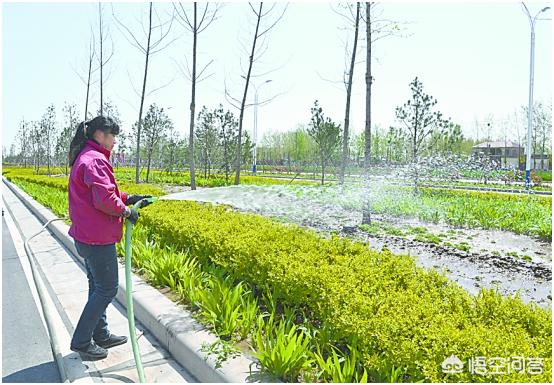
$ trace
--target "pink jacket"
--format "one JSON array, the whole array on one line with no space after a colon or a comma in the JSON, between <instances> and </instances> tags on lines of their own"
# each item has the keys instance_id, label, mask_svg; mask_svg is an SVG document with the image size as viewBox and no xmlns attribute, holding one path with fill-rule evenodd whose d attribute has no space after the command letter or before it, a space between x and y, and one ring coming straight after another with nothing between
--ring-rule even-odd
<instances>
[{"instance_id":1,"label":"pink jacket","mask_svg":"<svg viewBox=\"0 0 554 385\"><path fill-rule=\"evenodd\" d=\"M68 188L69 215L72 223L69 232L70 236L83 243L95 245L105 245L119 242L122 237L122 215L125 209L125 204L128 194L120 193L116 184L111 164L109 163L110 151L93 141L89 139L85 146L76 159L70 173Z\"/></svg>"}]
</instances>

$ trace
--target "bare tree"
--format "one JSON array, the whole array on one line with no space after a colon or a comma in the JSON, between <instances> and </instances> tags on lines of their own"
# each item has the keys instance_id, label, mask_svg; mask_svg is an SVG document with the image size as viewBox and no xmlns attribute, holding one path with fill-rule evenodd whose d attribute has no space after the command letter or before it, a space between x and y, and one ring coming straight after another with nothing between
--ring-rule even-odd
<instances>
[{"instance_id":1,"label":"bare tree","mask_svg":"<svg viewBox=\"0 0 554 385\"><path fill-rule=\"evenodd\" d=\"M107 58L104 61L104 40L108 38L109 36L108 32L105 33L104 28L103 18L102 3L100 2L98 3L99 17L99 58L100 80L100 115L102 115L103 109L103 87L104 83L103 72L104 67L109 61L113 55L113 41L111 41L111 51ZM89 84L90 82L90 65L89 67ZM87 94L87 106L88 104L88 92ZM86 114L85 117L86 120Z\"/></svg>"},{"instance_id":2,"label":"bare tree","mask_svg":"<svg viewBox=\"0 0 554 385\"><path fill-rule=\"evenodd\" d=\"M371 67L372 53L371 49L372 45L371 34L371 3L366 2L366 72L365 76L366 84L366 116L364 134L365 134L364 147L364 200L362 212L362 224L371 224L371 210L370 187L370 174L371 140L371 88L373 79L371 72Z\"/></svg>"},{"instance_id":3,"label":"bare tree","mask_svg":"<svg viewBox=\"0 0 554 385\"><path fill-rule=\"evenodd\" d=\"M41 128L41 124L37 121L31 121L30 123L29 138L30 146L35 172L38 175L42 158L45 153L45 146L44 130Z\"/></svg>"},{"instance_id":4,"label":"bare tree","mask_svg":"<svg viewBox=\"0 0 554 385\"><path fill-rule=\"evenodd\" d=\"M68 174L69 160L68 156L70 144L74 131L78 124L79 120L78 121L77 106L74 104L70 104L66 102L63 108L63 112L65 113L65 119L61 131L58 136L56 144L56 157L60 165L63 163L66 175Z\"/></svg>"},{"instance_id":5,"label":"bare tree","mask_svg":"<svg viewBox=\"0 0 554 385\"><path fill-rule=\"evenodd\" d=\"M258 53L259 46L263 46L263 39L261 44L258 45L259 40L266 37L266 34L275 27L278 22L282 19L287 8L285 5L285 7L280 15L266 29L261 21L269 19L274 10L276 5L274 3L265 13L263 10L263 2L260 2L259 8L255 9L250 2L249 6L256 18L255 30L252 42L252 46L250 51L246 76L242 76L245 80L243 95L240 102L239 127L235 164L236 169L235 178L235 185L238 185L240 181L241 157L243 123L244 112L246 107L246 101L251 77L255 76L252 71L254 62L264 53ZM235 103L239 103L239 99L231 98ZM237 105L232 102L230 103L237 108L239 108ZM226 89L226 96L230 97L230 96ZM261 105L262 103L257 103Z\"/></svg>"},{"instance_id":6,"label":"bare tree","mask_svg":"<svg viewBox=\"0 0 554 385\"><path fill-rule=\"evenodd\" d=\"M91 26L90 35L89 48L88 52L87 65L87 75L83 76L81 75L80 70L73 68L73 70L86 87L86 97L84 107L84 120L88 120L88 114L89 98L91 86L96 83L93 81L92 76L99 68L99 67L94 68L93 66L94 60L96 56L95 41L95 36Z\"/></svg>"},{"instance_id":7,"label":"bare tree","mask_svg":"<svg viewBox=\"0 0 554 385\"><path fill-rule=\"evenodd\" d=\"M55 109L54 105L50 105L47 109L42 118L39 124L43 136L44 142L44 146L47 165L47 169L48 175L51 175L51 166L52 150L54 146L54 141L56 137L56 133L57 129L56 124L56 118Z\"/></svg>"},{"instance_id":8,"label":"bare tree","mask_svg":"<svg viewBox=\"0 0 554 385\"><path fill-rule=\"evenodd\" d=\"M374 79L372 75L371 65L372 57L372 47L375 42L381 39L391 36L400 35L401 33L400 23L382 17L382 13L377 13L377 3L366 2L365 22L366 26L366 72L365 76L366 84L366 116L364 134L365 132L364 155L364 179L365 197L362 212L362 224L369 224L371 220L370 211L370 175L371 153L371 89Z\"/></svg>"},{"instance_id":9,"label":"bare tree","mask_svg":"<svg viewBox=\"0 0 554 385\"><path fill-rule=\"evenodd\" d=\"M159 24L153 26L152 22L153 4L151 1L149 4L149 17L148 28L145 32L146 36L146 44L141 44L132 31L127 26L117 19L112 8L112 13L118 25L125 31L124 35L131 44L145 55L145 63L141 96L140 101L139 114L137 126L136 139L135 170L135 183L140 183L140 144L142 120L142 116L146 91L146 87L148 71L150 56L168 47L175 39L163 46L159 47L168 35L171 29L172 24L175 17L174 12L170 17L169 22L164 22L159 21ZM160 32L160 36L156 41L152 42L152 32L158 29ZM169 25L164 32L164 27L169 23Z\"/></svg>"},{"instance_id":10,"label":"bare tree","mask_svg":"<svg viewBox=\"0 0 554 385\"><path fill-rule=\"evenodd\" d=\"M540 101L534 103L533 110L533 121L532 144L532 156L537 156L540 152L541 160L541 164L540 168L544 171L544 160L546 153L546 149L550 138L552 130L551 112L551 108L545 108L545 105ZM532 158L535 159L532 164L532 168L537 168L536 161L536 157ZM524 105L523 110L527 116L528 107Z\"/></svg>"},{"instance_id":11,"label":"bare tree","mask_svg":"<svg viewBox=\"0 0 554 385\"><path fill-rule=\"evenodd\" d=\"M343 143L341 167L340 171L339 182L342 186L344 183L344 176L348 158L349 140L350 105L354 70L357 48L360 14L360 2L356 2L356 14L354 24L354 39L350 65L348 73L347 91L343 137Z\"/></svg>"},{"instance_id":12,"label":"bare tree","mask_svg":"<svg viewBox=\"0 0 554 385\"><path fill-rule=\"evenodd\" d=\"M217 3L214 9L210 9L210 3L205 3L199 22L197 16L197 2L193 3L193 12L192 23L182 3L178 3L179 7L174 4L178 18L183 25L192 32L193 36L192 65L192 69L191 80L192 84L191 91L190 116L189 139L190 176L190 183L192 191L196 189L195 170L194 143L195 109L196 85L203 73L212 61L211 61L201 70L197 77L197 45L198 35L208 27L215 19L218 9Z\"/></svg>"},{"instance_id":13,"label":"bare tree","mask_svg":"<svg viewBox=\"0 0 554 385\"><path fill-rule=\"evenodd\" d=\"M95 55L94 46L94 35L95 34L91 33L91 38L89 46L89 54L88 73L88 77L86 83L86 96L85 107L84 120L87 120L88 114L88 107L89 97L90 87L92 68L93 59Z\"/></svg>"},{"instance_id":14,"label":"bare tree","mask_svg":"<svg viewBox=\"0 0 554 385\"><path fill-rule=\"evenodd\" d=\"M541 170L545 170L544 164L544 160L547 154L546 149L551 147L552 123L552 105L546 108L541 104L541 110L539 114L540 118L539 129L541 141Z\"/></svg>"},{"instance_id":15,"label":"bare tree","mask_svg":"<svg viewBox=\"0 0 554 385\"><path fill-rule=\"evenodd\" d=\"M27 161L30 151L31 153L32 145L30 140L31 138L31 124L23 119L22 119L20 123L20 128L17 136L21 153L21 157L25 168L27 167Z\"/></svg>"}]
</instances>

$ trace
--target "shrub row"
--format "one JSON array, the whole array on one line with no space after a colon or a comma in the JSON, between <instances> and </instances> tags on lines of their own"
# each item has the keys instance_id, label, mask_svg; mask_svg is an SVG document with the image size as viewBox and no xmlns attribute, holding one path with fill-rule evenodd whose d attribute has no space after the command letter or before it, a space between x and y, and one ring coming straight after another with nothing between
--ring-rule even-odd
<instances>
[{"instance_id":1,"label":"shrub row","mask_svg":"<svg viewBox=\"0 0 554 385\"><path fill-rule=\"evenodd\" d=\"M518 298L505 298L491 290L482 290L478 296L472 296L434 270L426 271L417 267L409 257L371 251L365 245L334 237L329 240L322 239L316 233L293 226L283 225L253 214L240 214L227 207L185 202L159 201L142 211L143 222L160 242L188 252L202 262L209 261L225 269L235 278L259 288L269 284L277 297L292 306L309 309L319 322L331 325L336 336L350 340L354 338L361 342L364 366L370 372L386 367L400 368L410 381L493 381L508 382L549 381L551 377L551 314L533 304L526 305ZM465 363L472 357L538 357L544 360L544 372L540 375L517 373L484 376L467 372L456 374L443 374L441 367L442 360L454 354Z\"/></svg>"},{"instance_id":2,"label":"shrub row","mask_svg":"<svg viewBox=\"0 0 554 385\"><path fill-rule=\"evenodd\" d=\"M54 177L40 174L35 174L32 169L18 168L4 168L2 172L7 179L11 181L21 181L29 183L34 183L43 186L52 187L67 192L68 182L68 177L64 175ZM122 181L124 182L118 182L118 186L121 191L132 194L148 194L156 196L164 195L165 191L159 187L149 184L138 184Z\"/></svg>"},{"instance_id":3,"label":"shrub row","mask_svg":"<svg viewBox=\"0 0 554 385\"><path fill-rule=\"evenodd\" d=\"M291 183L297 185L314 185L319 182L300 180L294 180L291 182L292 177L288 179L241 175L240 184L267 185L285 185ZM150 175L151 180L160 183L165 183L177 185L183 185L190 186L190 173L186 172L174 172L170 173L158 170L151 170ZM223 174L213 174L204 178L200 172L195 175L196 185L200 187L220 187L234 184L234 173L229 176L228 182ZM135 181L135 173L134 169L126 168L119 168L115 170L117 180ZM146 178L146 171L141 172L141 178Z\"/></svg>"}]
</instances>

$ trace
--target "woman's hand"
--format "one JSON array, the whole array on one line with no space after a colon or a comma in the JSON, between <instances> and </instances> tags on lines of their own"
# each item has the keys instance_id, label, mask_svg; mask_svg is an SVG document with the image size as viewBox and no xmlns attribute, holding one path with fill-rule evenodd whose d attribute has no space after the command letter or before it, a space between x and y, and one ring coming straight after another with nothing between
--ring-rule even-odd
<instances>
[{"instance_id":1,"label":"woman's hand","mask_svg":"<svg viewBox=\"0 0 554 385\"><path fill-rule=\"evenodd\" d=\"M139 217L138 209L126 207L124 213L123 212L123 217L130 221L133 225L136 224L137 221Z\"/></svg>"},{"instance_id":2,"label":"woman's hand","mask_svg":"<svg viewBox=\"0 0 554 385\"><path fill-rule=\"evenodd\" d=\"M150 198L153 196L151 195L129 195L125 203L128 205L133 205L137 203L139 201L145 198Z\"/></svg>"}]
</instances>

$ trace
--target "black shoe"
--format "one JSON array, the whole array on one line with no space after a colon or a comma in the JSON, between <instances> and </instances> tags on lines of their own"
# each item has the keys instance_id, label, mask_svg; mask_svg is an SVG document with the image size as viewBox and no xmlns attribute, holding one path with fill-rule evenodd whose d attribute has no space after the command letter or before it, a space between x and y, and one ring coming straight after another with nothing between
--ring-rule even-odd
<instances>
[{"instance_id":1,"label":"black shoe","mask_svg":"<svg viewBox=\"0 0 554 385\"><path fill-rule=\"evenodd\" d=\"M120 345L125 344L128 340L126 336L119 336L112 334L110 334L108 339L100 341L96 340L95 341L98 346L105 349Z\"/></svg>"},{"instance_id":2,"label":"black shoe","mask_svg":"<svg viewBox=\"0 0 554 385\"><path fill-rule=\"evenodd\" d=\"M92 342L86 347L82 348L70 347L71 350L79 353L85 356L94 360L106 358L108 354L107 350L99 346L93 342Z\"/></svg>"}]
</instances>

